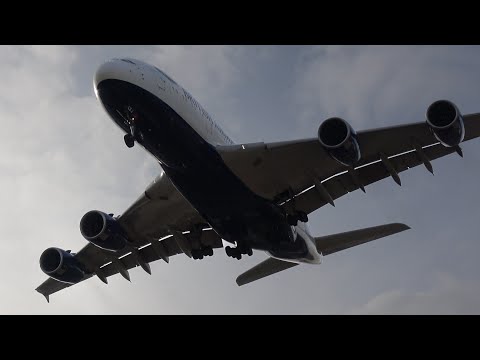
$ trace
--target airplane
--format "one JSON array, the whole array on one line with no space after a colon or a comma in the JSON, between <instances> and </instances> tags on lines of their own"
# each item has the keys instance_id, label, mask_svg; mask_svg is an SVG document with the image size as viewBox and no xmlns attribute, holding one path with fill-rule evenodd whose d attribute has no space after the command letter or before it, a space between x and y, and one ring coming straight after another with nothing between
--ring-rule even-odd
<instances>
[{"instance_id":1,"label":"airplane","mask_svg":"<svg viewBox=\"0 0 480 360\"><path fill-rule=\"evenodd\" d=\"M401 186L399 173L421 164L433 174L432 160L454 153L464 157L460 143L480 136L480 113L463 115L455 104L448 100L437 100L426 109L426 121L356 132L345 119L334 117L323 120L314 138L268 143L234 143L192 95L157 67L133 58L118 58L101 63L94 76L94 94L110 118L124 133L124 143L130 148L138 144L156 158L162 171L130 207L120 215L94 210L88 212L80 219L80 233L89 242L77 253L55 247L48 248L40 256L40 268L49 278L35 289L48 300L51 294L95 276L106 284L108 277L119 274L130 281L129 270L138 266L151 275L150 263L161 259L167 263L172 256L181 254L197 260L213 255L214 249L223 248L223 241L236 246L225 246L227 256L238 259L245 255L251 256L254 250L266 252L269 258L237 277L236 282L240 286L301 264L320 264L324 256L410 229L406 224L395 223L318 237L312 236L307 225L309 214L328 204L335 206L335 200L347 194L389 177Z\"/></svg>"}]
</instances>

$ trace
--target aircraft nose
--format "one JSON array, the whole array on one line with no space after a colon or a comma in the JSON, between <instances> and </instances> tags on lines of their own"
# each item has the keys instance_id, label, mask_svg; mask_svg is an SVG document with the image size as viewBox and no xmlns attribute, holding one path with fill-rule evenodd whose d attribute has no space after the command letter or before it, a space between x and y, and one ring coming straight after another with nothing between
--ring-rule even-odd
<instances>
[{"instance_id":1,"label":"aircraft nose","mask_svg":"<svg viewBox=\"0 0 480 360\"><path fill-rule=\"evenodd\" d=\"M103 64L99 66L94 75L93 83L95 92L96 95L97 93L98 85L104 80L115 78L118 74L119 67L117 63L118 61L117 59L113 59L103 63Z\"/></svg>"},{"instance_id":2,"label":"aircraft nose","mask_svg":"<svg viewBox=\"0 0 480 360\"><path fill-rule=\"evenodd\" d=\"M99 84L104 80L113 79L124 80L128 80L131 76L131 74L135 69L138 65L130 59L115 59L117 58L107 61L99 66L94 76L93 82L95 94L97 95L98 89Z\"/></svg>"}]
</instances>

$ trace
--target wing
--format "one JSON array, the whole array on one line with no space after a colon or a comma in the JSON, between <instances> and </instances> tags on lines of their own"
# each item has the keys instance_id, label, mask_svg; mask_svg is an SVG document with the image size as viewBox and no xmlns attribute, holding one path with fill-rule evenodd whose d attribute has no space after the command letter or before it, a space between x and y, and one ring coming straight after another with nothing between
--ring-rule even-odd
<instances>
[{"instance_id":1,"label":"wing","mask_svg":"<svg viewBox=\"0 0 480 360\"><path fill-rule=\"evenodd\" d=\"M210 246L215 249L223 247L222 239L215 232L208 228L206 222L189 203L171 184L166 176L162 173L147 189L118 219L131 240L140 248L134 253L127 249L115 253L103 250L89 243L80 250L75 256L85 268L89 275L84 280L96 274L102 281L107 282L106 278L120 272L125 277L129 278L128 269L141 265L146 271L150 271L149 263L161 259L167 262L171 256L182 253L191 256L192 249L197 249L203 246ZM49 278L36 289L49 300L49 295L72 285ZM189 231L200 224L203 224L201 233L193 233Z\"/></svg>"},{"instance_id":2,"label":"wing","mask_svg":"<svg viewBox=\"0 0 480 360\"><path fill-rule=\"evenodd\" d=\"M281 205L294 207L296 210L310 213L329 203L333 205L335 199L359 188L363 190L368 185L390 176L399 183L397 174L417 165L424 164L427 168L431 167L430 161L456 152L461 155L461 149L443 147L434 136L425 122L358 132L358 141L362 154L362 158L358 165L352 170L336 161L325 151L316 138L285 142L244 144L219 147L219 151L225 162L240 179L254 192ZM465 135L464 142L480 136L480 114L464 115Z\"/></svg>"}]
</instances>

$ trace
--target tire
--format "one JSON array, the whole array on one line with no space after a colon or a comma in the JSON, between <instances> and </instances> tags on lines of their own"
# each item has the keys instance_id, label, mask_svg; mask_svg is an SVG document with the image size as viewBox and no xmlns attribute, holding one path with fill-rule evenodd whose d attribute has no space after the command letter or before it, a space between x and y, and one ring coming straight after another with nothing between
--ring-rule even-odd
<instances>
[{"instance_id":1,"label":"tire","mask_svg":"<svg viewBox=\"0 0 480 360\"><path fill-rule=\"evenodd\" d=\"M308 215L304 212L299 212L298 215L299 220L305 223L309 222L308 221Z\"/></svg>"},{"instance_id":2,"label":"tire","mask_svg":"<svg viewBox=\"0 0 480 360\"><path fill-rule=\"evenodd\" d=\"M296 226L298 224L298 220L296 216L294 215L287 215L287 220L288 224L292 226Z\"/></svg>"},{"instance_id":3,"label":"tire","mask_svg":"<svg viewBox=\"0 0 480 360\"><path fill-rule=\"evenodd\" d=\"M134 145L134 140L131 134L126 134L124 137L124 139L125 143L128 148L132 148Z\"/></svg>"}]
</instances>

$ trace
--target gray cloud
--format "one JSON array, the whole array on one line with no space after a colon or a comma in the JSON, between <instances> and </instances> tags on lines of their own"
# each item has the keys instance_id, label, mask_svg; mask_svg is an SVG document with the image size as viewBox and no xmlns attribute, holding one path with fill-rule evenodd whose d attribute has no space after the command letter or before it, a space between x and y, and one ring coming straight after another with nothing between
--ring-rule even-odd
<instances>
[{"instance_id":1,"label":"gray cloud","mask_svg":"<svg viewBox=\"0 0 480 360\"><path fill-rule=\"evenodd\" d=\"M372 299L362 307L352 312L354 313L379 314L478 314L480 303L480 287L477 281L467 281L462 279L456 278L449 274L438 274L434 282L424 289L418 291L414 291L401 289L396 289L380 294Z\"/></svg>"},{"instance_id":2,"label":"gray cloud","mask_svg":"<svg viewBox=\"0 0 480 360\"><path fill-rule=\"evenodd\" d=\"M92 85L93 73L101 62L112 57L134 57L153 63L167 72L194 95L236 141L273 141L315 136L319 123L330 115L343 116L358 129L421 121L428 103L439 98L450 98L466 113L480 111L477 97L480 92L480 47L403 46L399 47L189 46L1 46L0 116L3 122L0 137L0 196L2 200L1 253L0 270L2 293L0 308L3 313L241 313L479 313L478 294L480 267L478 263L479 243L480 192L476 191L480 160L479 144L475 141L464 144L465 159L454 156L434 162L435 177L419 167L402 175L402 188L389 179L367 188L367 194L352 193L337 201L336 206L320 209L311 216L311 232L320 235L396 221L406 222L413 230L328 257L322 266L300 266L239 289L234 281L237 275L265 258L262 252L239 262L229 259L219 250L214 257L199 262L177 255L169 265L162 262L152 264L153 275L149 276L140 269L131 270L132 284L117 276L106 286L96 278L53 295L50 305L33 289L46 278L38 266L39 254L50 245L78 251L85 243L78 230L79 219L87 210L96 209L120 213L131 204L160 170L153 158L138 147L129 150L124 146L121 132L108 118L94 97Z\"/></svg>"}]
</instances>

